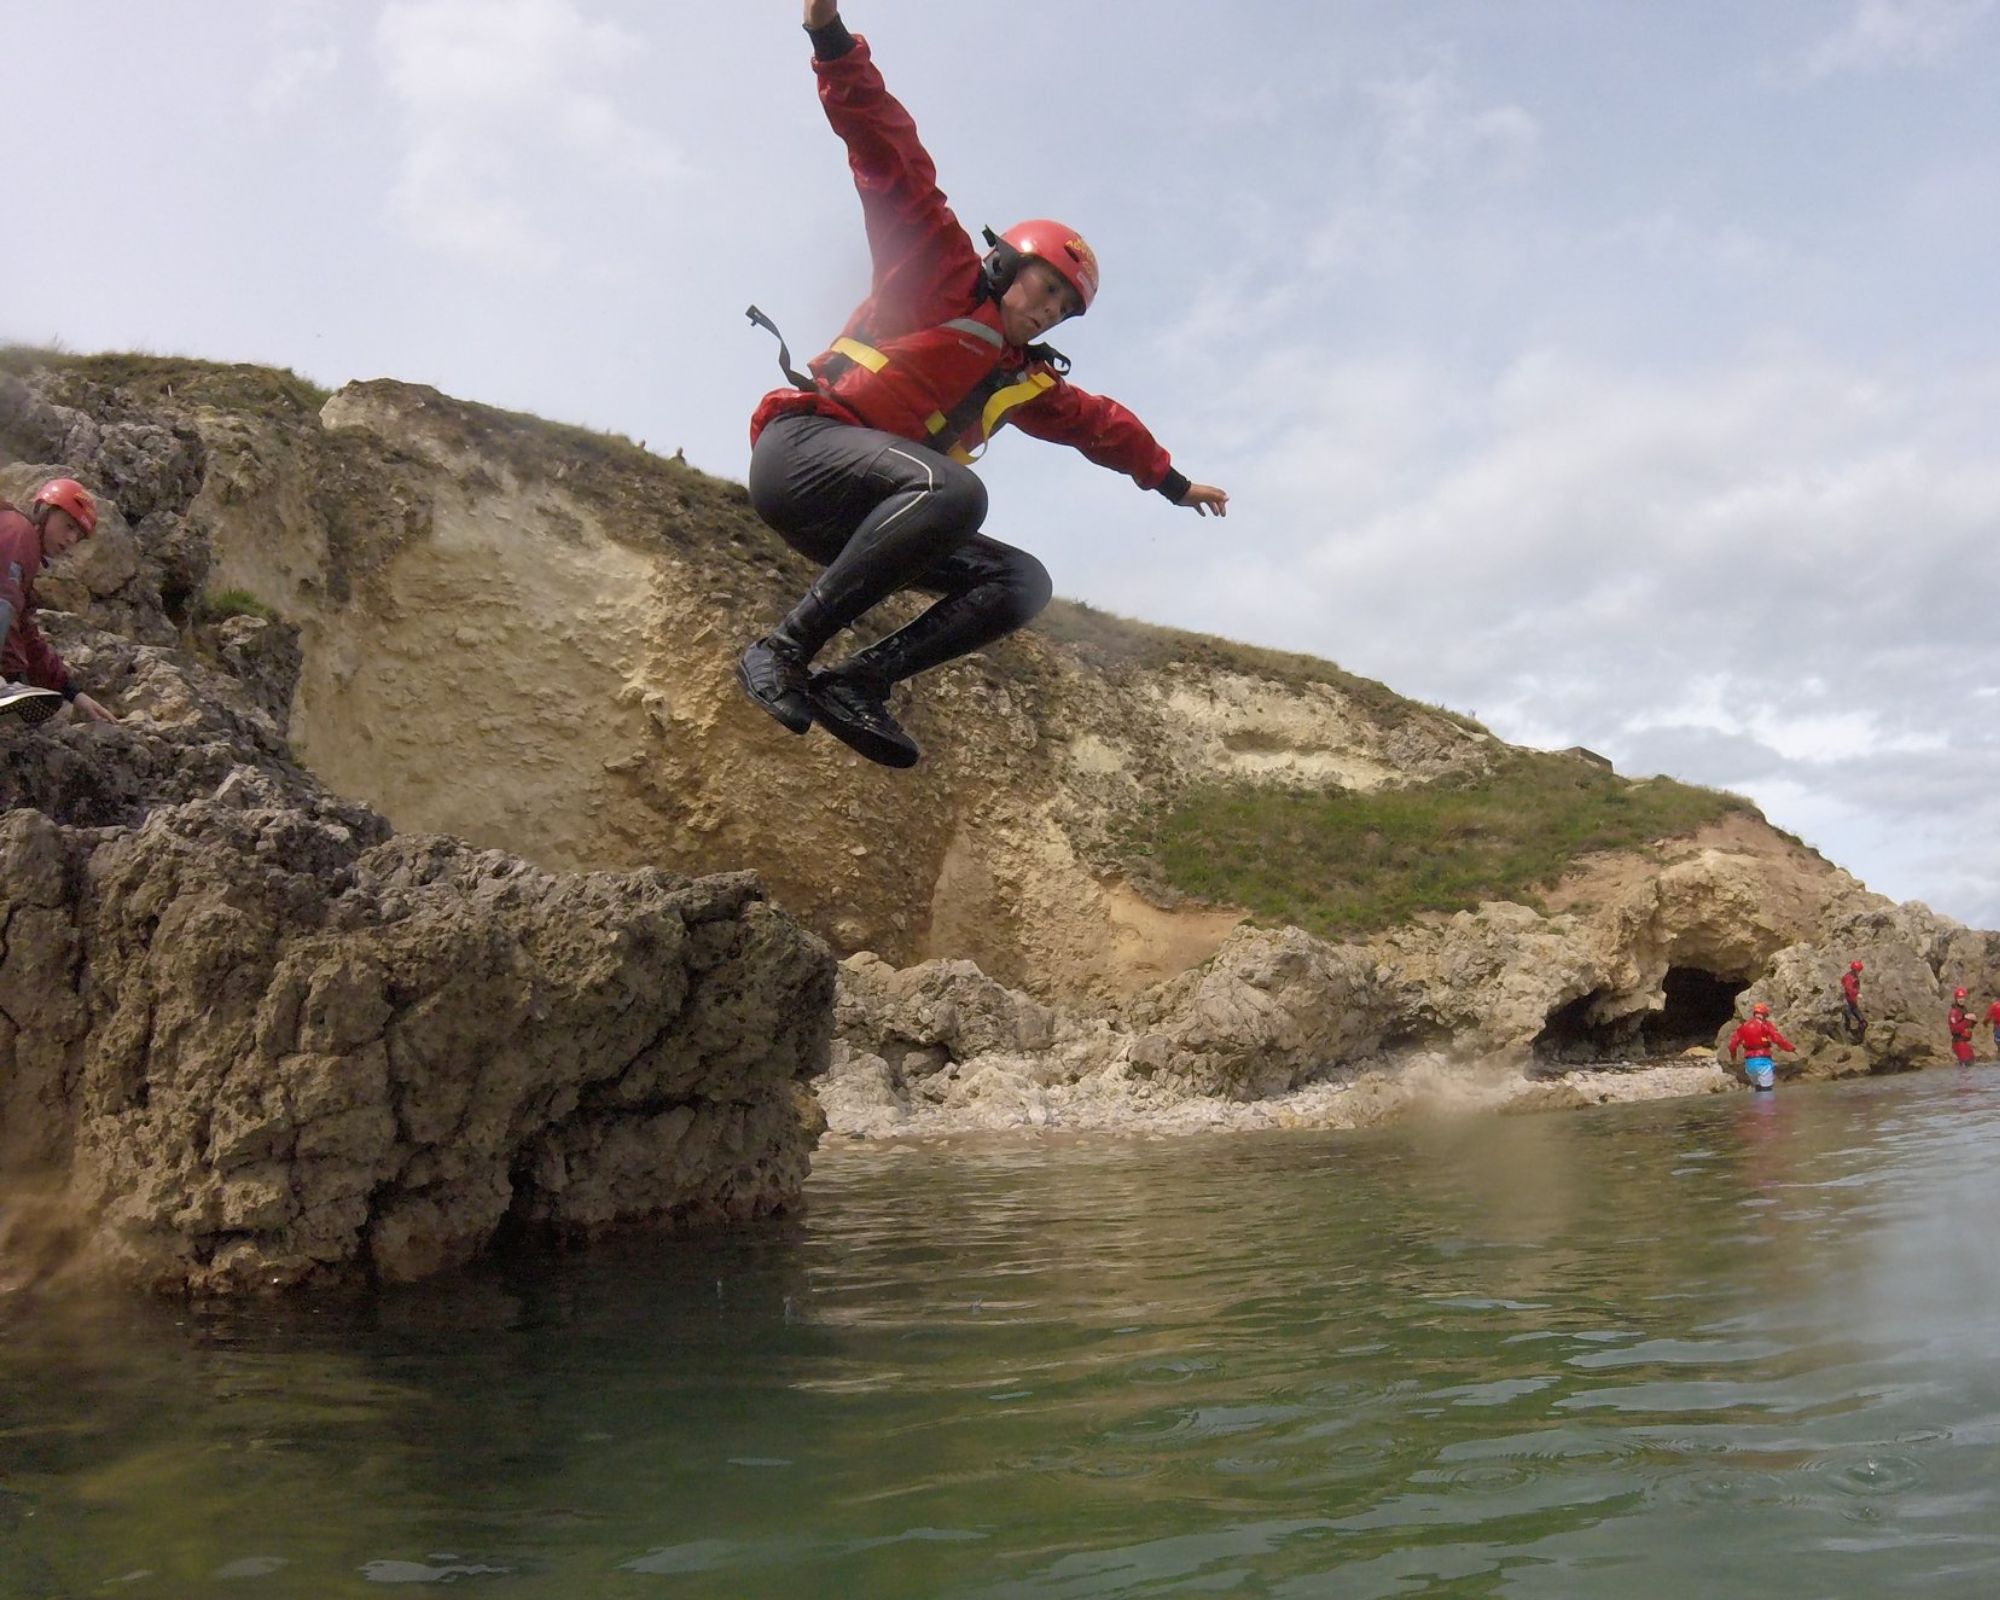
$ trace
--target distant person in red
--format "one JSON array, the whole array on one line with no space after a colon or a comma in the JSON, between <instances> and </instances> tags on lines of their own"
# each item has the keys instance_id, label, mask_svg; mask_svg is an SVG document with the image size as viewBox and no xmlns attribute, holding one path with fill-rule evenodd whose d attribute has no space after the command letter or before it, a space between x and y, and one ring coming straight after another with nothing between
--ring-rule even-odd
<instances>
[{"instance_id":1,"label":"distant person in red","mask_svg":"<svg viewBox=\"0 0 2000 1600\"><path fill-rule=\"evenodd\" d=\"M1844 1022L1857 1039L1865 1038L1867 1024L1861 1009L1861 976L1864 970L1863 962L1855 959L1840 980L1844 1009Z\"/></svg>"},{"instance_id":2,"label":"distant person in red","mask_svg":"<svg viewBox=\"0 0 2000 1600\"><path fill-rule=\"evenodd\" d=\"M1947 1021L1951 1036L1953 1053L1960 1064L1970 1064L1975 1059L1972 1038L1973 1018L1966 1008L1968 991L1963 987L1955 989L1953 1003L1947 1014Z\"/></svg>"},{"instance_id":3,"label":"distant person in red","mask_svg":"<svg viewBox=\"0 0 2000 1600\"><path fill-rule=\"evenodd\" d=\"M25 513L0 500L0 627L4 627L4 643L0 643L0 672L7 681L0 685L0 713L12 713L29 722L41 721L67 701L93 721L116 722L115 715L77 688L64 661L42 635L35 620L34 581L44 566L96 531L97 515L94 497L74 479L58 478L42 484Z\"/></svg>"},{"instance_id":4,"label":"distant person in red","mask_svg":"<svg viewBox=\"0 0 2000 1600\"><path fill-rule=\"evenodd\" d=\"M1996 1050L1996 1055L2000 1055L2000 1000L1996 1000L1989 1008L1985 1020L1992 1026Z\"/></svg>"},{"instance_id":5,"label":"distant person in red","mask_svg":"<svg viewBox=\"0 0 2000 1600\"><path fill-rule=\"evenodd\" d=\"M1775 1089L1775 1069L1772 1057L1774 1047L1791 1053L1796 1048L1770 1021L1771 1006L1761 1001L1754 1004L1751 1018L1740 1025L1731 1036L1728 1048L1732 1065L1740 1048L1745 1056L1745 1070L1754 1091L1767 1092Z\"/></svg>"}]
</instances>

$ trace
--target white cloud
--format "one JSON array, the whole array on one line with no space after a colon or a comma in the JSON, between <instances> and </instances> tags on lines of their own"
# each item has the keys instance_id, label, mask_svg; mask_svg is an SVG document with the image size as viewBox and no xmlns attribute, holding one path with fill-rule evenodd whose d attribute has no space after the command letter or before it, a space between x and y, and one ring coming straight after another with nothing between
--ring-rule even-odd
<instances>
[{"instance_id":1,"label":"white cloud","mask_svg":"<svg viewBox=\"0 0 2000 1600\"><path fill-rule=\"evenodd\" d=\"M1938 62L1994 10L1995 0L1859 0L1842 27L1818 41L1808 52L1805 66L1808 77L1820 78L1851 71L1861 72L1929 65Z\"/></svg>"},{"instance_id":2,"label":"white cloud","mask_svg":"<svg viewBox=\"0 0 2000 1600\"><path fill-rule=\"evenodd\" d=\"M376 27L376 46L390 91L402 104L410 141L391 206L402 223L420 242L494 266L547 268L563 257L562 241L575 222L574 195L608 182L654 185L679 173L679 156L657 133L619 110L605 85L644 50L643 40L616 24L589 20L573 0L390 0Z\"/></svg>"},{"instance_id":3,"label":"white cloud","mask_svg":"<svg viewBox=\"0 0 2000 1600\"><path fill-rule=\"evenodd\" d=\"M1511 104L1469 108L1456 82L1439 69L1417 77L1373 82L1365 89L1381 120L1381 174L1387 189L1401 191L1443 178L1465 176L1508 179L1521 176L1532 163L1540 143L1540 125L1523 107Z\"/></svg>"},{"instance_id":4,"label":"white cloud","mask_svg":"<svg viewBox=\"0 0 2000 1600\"><path fill-rule=\"evenodd\" d=\"M333 75L343 56L335 38L336 18L332 0L281 0L267 13L266 26L273 42L273 53L249 92L252 108L261 116L271 117L289 107L314 81Z\"/></svg>"},{"instance_id":5,"label":"white cloud","mask_svg":"<svg viewBox=\"0 0 2000 1600\"><path fill-rule=\"evenodd\" d=\"M1789 343L1748 348L1717 361L1632 368L1541 345L1487 375L1417 358L1348 359L1304 343L1249 365L1220 408L1260 419L1241 432L1230 474L1256 486L1257 563L1227 550L1187 578L1206 595L1199 626L1237 636L1272 633L1420 697L1474 712L1504 737L1549 748L1585 744L1638 773L1661 771L1765 798L1777 821L1850 861L1849 834L1877 852L1903 821L1946 811L1991 788L1979 692L1995 683L1991 600L1977 580L2000 528L2000 468L1981 441L1994 375L1974 369L1943 383L1860 366ZM1949 881L1970 897L1947 908L1978 918L2000 911L2000 833L1981 812L1954 822ZM1900 846L1888 874L1916 893L1928 867Z\"/></svg>"}]
</instances>

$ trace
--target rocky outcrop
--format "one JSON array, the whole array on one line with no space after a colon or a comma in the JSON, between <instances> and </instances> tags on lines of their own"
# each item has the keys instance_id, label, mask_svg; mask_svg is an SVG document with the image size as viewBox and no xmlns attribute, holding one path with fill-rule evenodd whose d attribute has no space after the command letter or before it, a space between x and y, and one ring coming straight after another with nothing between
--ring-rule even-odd
<instances>
[{"instance_id":1,"label":"rocky outcrop","mask_svg":"<svg viewBox=\"0 0 2000 1600\"><path fill-rule=\"evenodd\" d=\"M653 869L561 875L442 836L395 835L379 813L331 794L292 759L286 724L302 659L295 627L257 614L206 620L195 600L206 548L187 514L202 458L192 434L134 423L92 427L11 393L0 414L103 495L100 533L40 581L45 626L86 687L121 710L117 725L0 725L0 1276L84 1269L167 1290L220 1291L338 1277L415 1278L474 1256L515 1228L592 1232L619 1225L679 1227L741 1222L796 1206L821 1118L804 1085L825 1065L833 1004L833 959L743 872L697 878ZM0 471L0 492L19 497L52 468L17 464Z\"/></svg>"},{"instance_id":2,"label":"rocky outcrop","mask_svg":"<svg viewBox=\"0 0 2000 1600\"><path fill-rule=\"evenodd\" d=\"M2000 990L2000 943L1916 906L1894 906L1770 830L1732 822L1644 861L1624 856L1588 862L1553 896L1563 911L1500 902L1339 945L1290 929L1238 929L1203 966L1135 996L1107 1018L1040 1005L995 983L969 963L930 963L900 971L867 954L842 963L838 1037L820 1095L835 1133L872 1136L995 1127L1359 1126L1427 1108L1541 1110L1656 1094L1711 1092L1742 1081L1719 1050L1754 1001L1767 999L1798 1051L1780 1062L1783 1075L1825 1078L1915 1068L1950 1061L1942 1019L1954 985L1987 995ZM1871 1027L1860 1041L1845 1030L1837 980L1851 959L1864 960Z\"/></svg>"},{"instance_id":3,"label":"rocky outcrop","mask_svg":"<svg viewBox=\"0 0 2000 1600\"><path fill-rule=\"evenodd\" d=\"M27 809L0 820L0 890L8 943L0 983L10 1027L0 1114L0 1160L8 1169L61 1168L94 1263L163 1288L280 1285L360 1268L383 1280L415 1278L479 1254L508 1223L590 1229L641 1219L678 1224L747 1220L796 1202L816 1126L799 1088L823 1058L831 990L826 952L765 902L748 876L689 881L643 873L554 879L512 858L436 838L381 838L335 811L315 815L247 780L225 782L217 798L154 810L139 827L75 832Z\"/></svg>"},{"instance_id":4,"label":"rocky outcrop","mask_svg":"<svg viewBox=\"0 0 2000 1600\"><path fill-rule=\"evenodd\" d=\"M840 1028L827 1073L814 1086L834 1136L861 1138L955 1135L1004 1128L1153 1134L1264 1128L1358 1128L1423 1114L1548 1111L1610 1101L1717 1092L1733 1086L1710 1052L1637 1070L1525 1071L1526 1059L1469 1058L1397 1042L1396 989L1378 974L1371 989L1366 955L1286 932L1237 936L1204 973L1165 986L1114 1019L1048 1008L999 988L969 964L938 962L898 971L867 954L841 964Z\"/></svg>"}]
</instances>

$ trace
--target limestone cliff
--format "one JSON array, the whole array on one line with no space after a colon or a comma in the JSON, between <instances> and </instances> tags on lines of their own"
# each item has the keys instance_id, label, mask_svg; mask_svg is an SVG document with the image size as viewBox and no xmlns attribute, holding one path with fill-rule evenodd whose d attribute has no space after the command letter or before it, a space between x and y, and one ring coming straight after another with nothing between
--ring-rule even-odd
<instances>
[{"instance_id":1,"label":"limestone cliff","mask_svg":"<svg viewBox=\"0 0 2000 1600\"><path fill-rule=\"evenodd\" d=\"M1303 793L1398 792L1474 779L1519 757L1478 726L1318 663L1163 631L1098 626L1078 608L926 679L901 705L928 758L909 774L876 769L820 735L794 740L742 701L728 673L735 651L798 594L811 574L755 521L740 490L624 442L379 381L322 396L284 373L111 357L38 366L0 395L0 441L19 455L86 468L139 520L129 561L165 596L165 623L121 612L111 572L87 578L89 612L164 647L208 595L240 590L273 611L297 646L295 687L284 700L292 751L333 792L359 797L401 829L450 834L556 871L755 871L772 897L844 955L839 1048L822 1093L839 1126L868 1129L1016 1120L1105 1124L1198 1096L1246 1106L1324 1090L1384 1110L1390 1069L1415 1060L1466 1083L1472 1062L1504 1062L1513 1101L1563 1099L1519 1070L1707 1051L1753 997L1773 998L1816 1074L1924 1065L1942 1051L1940 987L1998 977L1986 937L1883 900L1743 807L1682 836L1580 861L1530 896L1401 920L1334 942L1175 893L1129 845L1130 835L1206 784ZM1841 1037L1832 987L1839 967L1865 956L1878 1025L1861 1048Z\"/></svg>"},{"instance_id":2,"label":"limestone cliff","mask_svg":"<svg viewBox=\"0 0 2000 1600\"><path fill-rule=\"evenodd\" d=\"M800 593L812 574L755 520L742 491L625 444L385 381L351 385L322 403L282 375L188 363L84 362L37 374L0 422L0 440L30 460L80 461L114 418L144 418L201 450L204 468L184 521L206 562L194 584L252 595L297 628L303 659L289 727L298 758L334 791L363 798L399 828L449 833L562 871L658 864L686 871L753 866L776 899L844 950L873 949L896 961L966 957L1006 980L1081 1000L1128 994L1210 955L1240 918L1228 909L1164 907L1126 885L1106 836L1116 822L1209 777L1373 788L1478 768L1495 742L1479 729L1313 662L1287 680L1259 667L1255 651L1145 665L1029 633L927 679L908 716L931 756L908 775L876 769L821 735L793 742L741 701L728 672L737 650Z\"/></svg>"},{"instance_id":3,"label":"limestone cliff","mask_svg":"<svg viewBox=\"0 0 2000 1600\"><path fill-rule=\"evenodd\" d=\"M378 812L329 792L293 760L285 732L302 658L295 629L258 614L209 617L195 604L212 554L188 503L208 476L199 431L149 419L66 412L16 388L0 400L0 430L44 459L0 467L0 493L19 501L55 462L102 491L99 534L40 582L45 625L83 682L122 711L120 724L26 727L0 721L0 1286L77 1266L168 1289L224 1290L340 1276L417 1277L482 1251L504 1230L737 1222L795 1206L821 1119L805 1085L825 1062L835 975L827 948L771 905L749 873L689 877L654 868L556 876L507 853L391 828Z\"/></svg>"}]
</instances>

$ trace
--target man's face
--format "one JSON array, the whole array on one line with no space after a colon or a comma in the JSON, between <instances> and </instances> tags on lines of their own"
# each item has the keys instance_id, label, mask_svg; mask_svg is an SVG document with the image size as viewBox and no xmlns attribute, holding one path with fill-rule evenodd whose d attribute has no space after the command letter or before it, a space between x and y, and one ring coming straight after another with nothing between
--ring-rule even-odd
<instances>
[{"instance_id":1,"label":"man's face","mask_svg":"<svg viewBox=\"0 0 2000 1600\"><path fill-rule=\"evenodd\" d=\"M1001 300L1003 332L1011 344L1022 345L1032 343L1067 317L1081 313L1081 299L1055 269L1037 258L1025 262Z\"/></svg>"},{"instance_id":2,"label":"man's face","mask_svg":"<svg viewBox=\"0 0 2000 1600\"><path fill-rule=\"evenodd\" d=\"M64 554L83 536L81 528L69 513L59 508L51 508L43 528L43 552L50 559Z\"/></svg>"}]
</instances>

